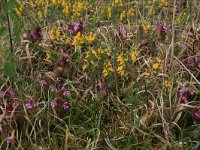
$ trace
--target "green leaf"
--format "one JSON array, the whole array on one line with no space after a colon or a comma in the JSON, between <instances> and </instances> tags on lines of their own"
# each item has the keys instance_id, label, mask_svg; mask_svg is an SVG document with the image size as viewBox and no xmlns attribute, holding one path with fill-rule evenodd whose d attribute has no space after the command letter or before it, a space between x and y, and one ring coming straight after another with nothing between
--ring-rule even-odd
<instances>
[{"instance_id":1,"label":"green leaf","mask_svg":"<svg viewBox=\"0 0 200 150\"><path fill-rule=\"evenodd\" d=\"M11 0L7 2L2 5L3 10L7 12L13 10L13 8L19 8L20 6L19 2L16 0Z\"/></svg>"},{"instance_id":2,"label":"green leaf","mask_svg":"<svg viewBox=\"0 0 200 150\"><path fill-rule=\"evenodd\" d=\"M13 31L16 38L16 42L17 40L19 43L21 34L19 27L16 25L15 27L14 25Z\"/></svg>"},{"instance_id":3,"label":"green leaf","mask_svg":"<svg viewBox=\"0 0 200 150\"><path fill-rule=\"evenodd\" d=\"M6 62L4 62L3 67L3 71L4 75L11 77L16 77L17 75L17 70L16 72L17 66L17 60L15 55L9 51L8 51L6 52L5 53L5 58Z\"/></svg>"},{"instance_id":4,"label":"green leaf","mask_svg":"<svg viewBox=\"0 0 200 150\"><path fill-rule=\"evenodd\" d=\"M0 27L0 36L3 36L6 32L6 27Z\"/></svg>"},{"instance_id":5,"label":"green leaf","mask_svg":"<svg viewBox=\"0 0 200 150\"><path fill-rule=\"evenodd\" d=\"M18 15L17 15L15 11L12 11L8 14L10 14L10 18L14 21L15 21L15 26L17 23L17 26L20 22L20 19Z\"/></svg>"},{"instance_id":6,"label":"green leaf","mask_svg":"<svg viewBox=\"0 0 200 150\"><path fill-rule=\"evenodd\" d=\"M3 70L5 75L11 77L16 77L17 76L16 67L17 69L17 64L13 62L9 62L11 63L5 63L4 66Z\"/></svg>"}]
</instances>

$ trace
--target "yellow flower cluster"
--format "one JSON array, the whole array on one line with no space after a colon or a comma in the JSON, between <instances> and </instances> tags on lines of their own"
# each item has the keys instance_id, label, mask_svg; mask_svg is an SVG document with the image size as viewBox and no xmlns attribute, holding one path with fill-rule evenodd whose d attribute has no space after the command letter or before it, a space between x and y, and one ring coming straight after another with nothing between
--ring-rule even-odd
<instances>
[{"instance_id":1,"label":"yellow flower cluster","mask_svg":"<svg viewBox=\"0 0 200 150\"><path fill-rule=\"evenodd\" d=\"M123 6L123 4L122 0L114 0L112 3L112 7L117 6Z\"/></svg>"},{"instance_id":2,"label":"yellow flower cluster","mask_svg":"<svg viewBox=\"0 0 200 150\"><path fill-rule=\"evenodd\" d=\"M121 53L117 56L118 68L117 66L117 71L122 77L124 74L124 66L123 68L124 62L123 53Z\"/></svg>"},{"instance_id":3,"label":"yellow flower cluster","mask_svg":"<svg viewBox=\"0 0 200 150\"><path fill-rule=\"evenodd\" d=\"M151 74L151 72L150 71L146 71L145 73L144 71L144 76L145 78L149 78Z\"/></svg>"},{"instance_id":4,"label":"yellow flower cluster","mask_svg":"<svg viewBox=\"0 0 200 150\"><path fill-rule=\"evenodd\" d=\"M78 47L81 48L81 46L85 41L89 43L89 44L93 42L95 39L95 34L91 32L87 35L82 34L79 32L75 35L77 36L74 36L72 44L73 45Z\"/></svg>"},{"instance_id":5,"label":"yellow flower cluster","mask_svg":"<svg viewBox=\"0 0 200 150\"><path fill-rule=\"evenodd\" d=\"M51 53L48 49L46 52L46 60L50 60L51 58Z\"/></svg>"},{"instance_id":6,"label":"yellow flower cluster","mask_svg":"<svg viewBox=\"0 0 200 150\"><path fill-rule=\"evenodd\" d=\"M163 68L162 67L162 61L159 59L157 59L157 62L152 65L152 68L156 70L159 69Z\"/></svg>"},{"instance_id":7,"label":"yellow flower cluster","mask_svg":"<svg viewBox=\"0 0 200 150\"><path fill-rule=\"evenodd\" d=\"M151 28L151 25L146 23L142 25L145 35Z\"/></svg>"},{"instance_id":8,"label":"yellow flower cluster","mask_svg":"<svg viewBox=\"0 0 200 150\"><path fill-rule=\"evenodd\" d=\"M86 10L87 10L88 3L86 2L81 2L77 1L79 2L75 2L72 7L73 12L77 17L81 17L81 14Z\"/></svg>"},{"instance_id":9,"label":"yellow flower cluster","mask_svg":"<svg viewBox=\"0 0 200 150\"><path fill-rule=\"evenodd\" d=\"M111 61L105 60L104 63L103 72L102 72L104 77L107 77L109 73L114 71L112 66L110 62Z\"/></svg>"},{"instance_id":10,"label":"yellow flower cluster","mask_svg":"<svg viewBox=\"0 0 200 150\"><path fill-rule=\"evenodd\" d=\"M170 88L171 86L171 82L167 80L165 80L164 83L164 87L166 88Z\"/></svg>"},{"instance_id":11,"label":"yellow flower cluster","mask_svg":"<svg viewBox=\"0 0 200 150\"><path fill-rule=\"evenodd\" d=\"M168 5L168 0L160 0L159 6L162 7L167 7Z\"/></svg>"},{"instance_id":12,"label":"yellow flower cluster","mask_svg":"<svg viewBox=\"0 0 200 150\"><path fill-rule=\"evenodd\" d=\"M132 51L131 56L132 61L135 61L137 59L138 53L136 51Z\"/></svg>"},{"instance_id":13,"label":"yellow flower cluster","mask_svg":"<svg viewBox=\"0 0 200 150\"><path fill-rule=\"evenodd\" d=\"M52 28L50 31L50 35L49 33L50 37L50 40L54 40L55 39L59 42L65 42L63 41L67 38L65 34L61 34L61 30L58 28Z\"/></svg>"},{"instance_id":14,"label":"yellow flower cluster","mask_svg":"<svg viewBox=\"0 0 200 150\"><path fill-rule=\"evenodd\" d=\"M94 62L100 61L103 59L101 58L106 58L106 56L111 56L111 54L107 49L99 48L98 48L96 52L95 50L90 48L89 50L85 52L85 54L84 61L85 61L82 67L83 67L83 71L84 70L89 66L87 65L92 65L90 64L94 65L95 64Z\"/></svg>"},{"instance_id":15,"label":"yellow flower cluster","mask_svg":"<svg viewBox=\"0 0 200 150\"><path fill-rule=\"evenodd\" d=\"M112 15L112 7L109 6L107 10L108 15L109 19Z\"/></svg>"}]
</instances>

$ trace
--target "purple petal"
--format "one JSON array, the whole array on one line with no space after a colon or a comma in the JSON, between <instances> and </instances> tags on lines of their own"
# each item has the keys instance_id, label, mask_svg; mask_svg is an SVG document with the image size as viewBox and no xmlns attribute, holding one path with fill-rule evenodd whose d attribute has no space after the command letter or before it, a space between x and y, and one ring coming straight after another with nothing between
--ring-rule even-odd
<instances>
[{"instance_id":1,"label":"purple petal","mask_svg":"<svg viewBox=\"0 0 200 150\"><path fill-rule=\"evenodd\" d=\"M62 106L64 110L68 109L69 107L69 106L68 102L64 102Z\"/></svg>"},{"instance_id":2,"label":"purple petal","mask_svg":"<svg viewBox=\"0 0 200 150\"><path fill-rule=\"evenodd\" d=\"M9 137L6 138L7 145L8 144L14 143L13 142L13 138L9 136Z\"/></svg>"},{"instance_id":3,"label":"purple petal","mask_svg":"<svg viewBox=\"0 0 200 150\"><path fill-rule=\"evenodd\" d=\"M56 100L52 100L54 101L50 101L52 102L50 103L52 108L55 108L57 105Z\"/></svg>"},{"instance_id":4,"label":"purple petal","mask_svg":"<svg viewBox=\"0 0 200 150\"><path fill-rule=\"evenodd\" d=\"M197 111L196 111L192 113L192 117L195 119L200 119L200 110L199 110Z\"/></svg>"},{"instance_id":5,"label":"purple petal","mask_svg":"<svg viewBox=\"0 0 200 150\"><path fill-rule=\"evenodd\" d=\"M33 107L33 105L29 102L30 103L26 103L25 105L27 109L32 109Z\"/></svg>"},{"instance_id":6,"label":"purple petal","mask_svg":"<svg viewBox=\"0 0 200 150\"><path fill-rule=\"evenodd\" d=\"M70 94L70 92L66 90L64 90L63 95L64 96L69 96Z\"/></svg>"}]
</instances>

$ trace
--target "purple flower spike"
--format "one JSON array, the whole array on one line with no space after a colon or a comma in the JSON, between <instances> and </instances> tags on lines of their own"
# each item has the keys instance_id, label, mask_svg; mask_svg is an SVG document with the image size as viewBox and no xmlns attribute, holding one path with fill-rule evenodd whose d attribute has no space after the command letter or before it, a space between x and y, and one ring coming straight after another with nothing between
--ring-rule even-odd
<instances>
[{"instance_id":1,"label":"purple flower spike","mask_svg":"<svg viewBox=\"0 0 200 150\"><path fill-rule=\"evenodd\" d=\"M27 109L32 109L33 107L33 105L29 102L30 103L26 103L25 105Z\"/></svg>"},{"instance_id":2,"label":"purple flower spike","mask_svg":"<svg viewBox=\"0 0 200 150\"><path fill-rule=\"evenodd\" d=\"M8 144L12 144L13 142L13 138L9 136L9 137L6 138L7 145Z\"/></svg>"},{"instance_id":3,"label":"purple flower spike","mask_svg":"<svg viewBox=\"0 0 200 150\"><path fill-rule=\"evenodd\" d=\"M68 102L64 102L62 106L64 110L68 109L69 107L69 106Z\"/></svg>"},{"instance_id":4,"label":"purple flower spike","mask_svg":"<svg viewBox=\"0 0 200 150\"><path fill-rule=\"evenodd\" d=\"M54 101L51 101L51 107L54 108L57 106L56 100L52 100Z\"/></svg>"}]
</instances>

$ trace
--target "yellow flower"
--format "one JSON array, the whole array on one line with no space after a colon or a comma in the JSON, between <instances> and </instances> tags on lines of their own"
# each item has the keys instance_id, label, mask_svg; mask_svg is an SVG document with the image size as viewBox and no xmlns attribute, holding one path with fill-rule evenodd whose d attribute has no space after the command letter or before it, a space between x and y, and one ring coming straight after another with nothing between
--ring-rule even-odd
<instances>
[{"instance_id":1,"label":"yellow flower","mask_svg":"<svg viewBox=\"0 0 200 150\"><path fill-rule=\"evenodd\" d=\"M93 42L95 40L95 36L91 31L90 33L87 37L86 35L86 39L88 42L89 43Z\"/></svg>"},{"instance_id":2,"label":"yellow flower","mask_svg":"<svg viewBox=\"0 0 200 150\"><path fill-rule=\"evenodd\" d=\"M69 6L67 5L62 7L65 7L63 9L63 13L66 15L70 14L69 13Z\"/></svg>"},{"instance_id":3,"label":"yellow flower","mask_svg":"<svg viewBox=\"0 0 200 150\"><path fill-rule=\"evenodd\" d=\"M157 59L157 62L152 65L153 69L156 69L154 70L162 68L162 61L159 59Z\"/></svg>"},{"instance_id":4,"label":"yellow flower","mask_svg":"<svg viewBox=\"0 0 200 150\"><path fill-rule=\"evenodd\" d=\"M122 77L124 74L124 69L122 65L120 65L119 67L118 65L117 71Z\"/></svg>"},{"instance_id":5,"label":"yellow flower","mask_svg":"<svg viewBox=\"0 0 200 150\"><path fill-rule=\"evenodd\" d=\"M138 53L134 51L131 53L131 57L132 61L135 61L137 58Z\"/></svg>"},{"instance_id":6,"label":"yellow flower","mask_svg":"<svg viewBox=\"0 0 200 150\"><path fill-rule=\"evenodd\" d=\"M120 15L120 20L122 21L126 16L126 12L124 11L122 11Z\"/></svg>"},{"instance_id":7,"label":"yellow flower","mask_svg":"<svg viewBox=\"0 0 200 150\"><path fill-rule=\"evenodd\" d=\"M164 86L167 88L171 87L171 82L167 80L164 81Z\"/></svg>"},{"instance_id":8,"label":"yellow flower","mask_svg":"<svg viewBox=\"0 0 200 150\"><path fill-rule=\"evenodd\" d=\"M109 19L112 15L112 8L109 6L107 11Z\"/></svg>"},{"instance_id":9,"label":"yellow flower","mask_svg":"<svg viewBox=\"0 0 200 150\"><path fill-rule=\"evenodd\" d=\"M51 58L51 54L49 50L47 51L46 52L46 60L50 60Z\"/></svg>"},{"instance_id":10,"label":"yellow flower","mask_svg":"<svg viewBox=\"0 0 200 150\"><path fill-rule=\"evenodd\" d=\"M168 4L167 0L160 0L159 6L162 7L167 7L168 5Z\"/></svg>"},{"instance_id":11,"label":"yellow flower","mask_svg":"<svg viewBox=\"0 0 200 150\"><path fill-rule=\"evenodd\" d=\"M146 78L150 77L151 73L146 71L145 73L144 71L144 77Z\"/></svg>"},{"instance_id":12,"label":"yellow flower","mask_svg":"<svg viewBox=\"0 0 200 150\"><path fill-rule=\"evenodd\" d=\"M145 33L145 34L151 29L151 25L149 24L143 24L143 29Z\"/></svg>"},{"instance_id":13,"label":"yellow flower","mask_svg":"<svg viewBox=\"0 0 200 150\"><path fill-rule=\"evenodd\" d=\"M122 53L118 56L117 57L117 61L119 65L123 65L124 64L123 53Z\"/></svg>"},{"instance_id":14,"label":"yellow flower","mask_svg":"<svg viewBox=\"0 0 200 150\"><path fill-rule=\"evenodd\" d=\"M103 72L102 72L104 77L108 76L109 72L113 72L112 66L110 62L107 60L104 62Z\"/></svg>"},{"instance_id":15,"label":"yellow flower","mask_svg":"<svg viewBox=\"0 0 200 150\"><path fill-rule=\"evenodd\" d=\"M130 17L134 16L134 9L132 8L131 7L128 11L128 16Z\"/></svg>"},{"instance_id":16,"label":"yellow flower","mask_svg":"<svg viewBox=\"0 0 200 150\"><path fill-rule=\"evenodd\" d=\"M38 17L41 19L43 16L41 11L38 11Z\"/></svg>"},{"instance_id":17,"label":"yellow flower","mask_svg":"<svg viewBox=\"0 0 200 150\"><path fill-rule=\"evenodd\" d=\"M158 69L159 65L159 63L155 63L152 65L153 69Z\"/></svg>"},{"instance_id":18,"label":"yellow flower","mask_svg":"<svg viewBox=\"0 0 200 150\"><path fill-rule=\"evenodd\" d=\"M29 2L30 7L33 9L35 8L35 5L32 0Z\"/></svg>"},{"instance_id":19,"label":"yellow flower","mask_svg":"<svg viewBox=\"0 0 200 150\"><path fill-rule=\"evenodd\" d=\"M75 35L72 43L72 45L80 47L82 46L80 45L84 43L84 36L80 34L82 33L78 32L76 36Z\"/></svg>"},{"instance_id":20,"label":"yellow flower","mask_svg":"<svg viewBox=\"0 0 200 150\"><path fill-rule=\"evenodd\" d=\"M104 67L102 74L103 72L103 76L106 77L108 76L108 70L105 68Z\"/></svg>"}]
</instances>

